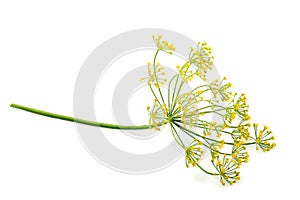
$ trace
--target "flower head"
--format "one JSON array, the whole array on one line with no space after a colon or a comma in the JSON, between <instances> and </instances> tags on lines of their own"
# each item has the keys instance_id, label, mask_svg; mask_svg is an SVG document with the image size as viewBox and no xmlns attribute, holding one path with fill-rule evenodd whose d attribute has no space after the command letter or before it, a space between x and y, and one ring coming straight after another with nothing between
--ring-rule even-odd
<instances>
[{"instance_id":1,"label":"flower head","mask_svg":"<svg viewBox=\"0 0 300 200\"><path fill-rule=\"evenodd\" d=\"M232 84L230 82L226 82L226 77L224 77L221 81L218 79L217 79L208 85L209 90L212 92L212 102L220 103L218 102L220 101L229 101L233 96L232 92L228 90L232 87Z\"/></svg>"},{"instance_id":2,"label":"flower head","mask_svg":"<svg viewBox=\"0 0 300 200\"><path fill-rule=\"evenodd\" d=\"M235 161L229 157L225 156L224 155L221 159L220 157L212 160L213 165L217 171L219 176L220 176L220 181L222 185L226 185L224 184L227 183L231 185L239 180L240 180L240 172L236 171L240 168L239 167Z\"/></svg>"},{"instance_id":3,"label":"flower head","mask_svg":"<svg viewBox=\"0 0 300 200\"><path fill-rule=\"evenodd\" d=\"M162 86L166 83L167 79L165 77L165 70L163 66L158 63L153 64L149 62L147 63L148 71L147 69L148 75L149 76L139 79L142 81L147 81L148 85L153 85L158 88Z\"/></svg>"},{"instance_id":4,"label":"flower head","mask_svg":"<svg viewBox=\"0 0 300 200\"><path fill-rule=\"evenodd\" d=\"M243 144L245 143L241 141L236 141L233 146L232 149L232 156L234 163L235 161L237 165L241 165L244 162L248 162L249 158L249 155L246 148Z\"/></svg>"},{"instance_id":5,"label":"flower head","mask_svg":"<svg viewBox=\"0 0 300 200\"><path fill-rule=\"evenodd\" d=\"M166 52L170 54L172 54L175 49L174 45L170 43L165 40L162 40L162 35L158 35L158 36L153 35L152 37L154 42L155 42L156 46L157 46L158 50L161 50Z\"/></svg>"},{"instance_id":6,"label":"flower head","mask_svg":"<svg viewBox=\"0 0 300 200\"><path fill-rule=\"evenodd\" d=\"M160 130L159 126L161 126L167 119L167 110L165 106L164 105L160 105L158 101L156 99L153 106L150 110L150 107L147 107L147 109L149 113L149 122L150 126L157 130Z\"/></svg>"},{"instance_id":7,"label":"flower head","mask_svg":"<svg viewBox=\"0 0 300 200\"><path fill-rule=\"evenodd\" d=\"M224 120L228 122L228 123L232 123L234 120L238 119L241 121L245 121L245 122L250 120L250 116L248 114L248 110L249 106L246 101L246 97L245 94L241 94L239 97L237 93L234 93L230 101L227 105L226 109L226 113L224 116Z\"/></svg>"},{"instance_id":8,"label":"flower head","mask_svg":"<svg viewBox=\"0 0 300 200\"><path fill-rule=\"evenodd\" d=\"M201 79L206 80L206 76L207 72L213 68L213 66L214 56L213 56L211 47L205 42L198 42L196 48L191 48L190 54L189 57L189 63L196 66L197 67L196 72L196 73Z\"/></svg>"},{"instance_id":9,"label":"flower head","mask_svg":"<svg viewBox=\"0 0 300 200\"><path fill-rule=\"evenodd\" d=\"M250 136L250 132L249 129L251 125L251 124L246 121L241 121L234 130L232 135L233 137L233 139L239 140L243 140L243 139L247 141L248 140Z\"/></svg>"},{"instance_id":10,"label":"flower head","mask_svg":"<svg viewBox=\"0 0 300 200\"><path fill-rule=\"evenodd\" d=\"M247 120L248 114L248 110L249 106L246 101L246 96L243 92L237 99L234 103L233 108L235 112L239 115L242 120Z\"/></svg>"},{"instance_id":11,"label":"flower head","mask_svg":"<svg viewBox=\"0 0 300 200\"><path fill-rule=\"evenodd\" d=\"M192 166L196 166L207 174L220 176L220 181L223 185L236 183L240 178L238 170L242 164L248 162L249 158L249 154L246 148L247 145L254 145L264 151L268 151L276 145L271 141L275 138L265 125L262 130L258 130L258 125L254 124L252 130L248 111L249 107L245 93L239 94L231 91L232 84L226 80L226 76L222 79L217 79L210 83L206 83L207 72L213 68L213 63L214 57L210 48L206 42L198 43L196 48L191 48L189 57L183 65L176 65L178 73L171 78L168 83L168 95L165 97L159 87L168 81L163 77L165 73L162 66L156 62L158 52L162 51L170 53L175 50L174 46L166 41L162 41L161 35L152 37L157 47L157 51L154 57L154 64L148 63L148 76L142 80L147 80L155 100L154 104L152 108L148 107L149 115L149 125L159 131L159 126L169 123L171 128L172 134L175 140L185 151L186 157L185 161L187 167ZM213 171L207 169L202 166L201 160L205 150L210 150ZM182 88L188 84L194 81L199 85L187 92L182 92ZM193 143L187 144L181 139L181 134L186 134L193 139ZM205 119L207 114L212 114L219 117L220 121L213 121Z\"/></svg>"},{"instance_id":12,"label":"flower head","mask_svg":"<svg viewBox=\"0 0 300 200\"><path fill-rule=\"evenodd\" d=\"M273 135L272 131L269 130L268 126L263 126L263 129L259 130L258 129L258 124L254 123L253 126L255 132L255 136L256 148L258 150L260 149L264 151L264 152L272 149L277 145L273 142L275 138Z\"/></svg>"},{"instance_id":13,"label":"flower head","mask_svg":"<svg viewBox=\"0 0 300 200\"><path fill-rule=\"evenodd\" d=\"M177 98L178 106L177 106L179 114L179 115L184 126L184 127L188 126L192 127L198 120L199 116L198 108L197 104L198 102L194 94L190 92L179 95Z\"/></svg>"},{"instance_id":14,"label":"flower head","mask_svg":"<svg viewBox=\"0 0 300 200\"><path fill-rule=\"evenodd\" d=\"M186 167L192 166L195 167L200 161L203 155L204 151L202 149L202 142L200 140L194 139L194 140L185 151L186 155Z\"/></svg>"}]
</instances>

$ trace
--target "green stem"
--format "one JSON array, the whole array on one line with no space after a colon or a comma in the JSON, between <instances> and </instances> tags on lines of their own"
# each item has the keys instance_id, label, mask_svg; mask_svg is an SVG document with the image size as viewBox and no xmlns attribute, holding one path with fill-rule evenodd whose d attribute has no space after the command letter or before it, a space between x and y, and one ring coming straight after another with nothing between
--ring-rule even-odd
<instances>
[{"instance_id":1,"label":"green stem","mask_svg":"<svg viewBox=\"0 0 300 200\"><path fill-rule=\"evenodd\" d=\"M220 174L210 172L206 170L197 162L196 161L193 157L192 159L201 170L210 175L214 175L213 176L219 175Z\"/></svg>"},{"instance_id":2,"label":"green stem","mask_svg":"<svg viewBox=\"0 0 300 200\"><path fill-rule=\"evenodd\" d=\"M161 99L163 103L165 103L164 100L161 90L159 84L156 72L156 59L158 54L160 50L158 49L155 54L153 62L154 73L156 81L157 86Z\"/></svg>"},{"instance_id":3,"label":"green stem","mask_svg":"<svg viewBox=\"0 0 300 200\"><path fill-rule=\"evenodd\" d=\"M63 115L52 113L36 109L20 105L16 104L11 104L10 107L22 110L36 114L48 117L77 123L82 124L99 127L113 129L132 130L141 130L153 128L153 126L149 125L132 126L128 126L112 124L105 123L92 121L81 119ZM160 124L157 126L161 126L167 123L168 122L165 122Z\"/></svg>"}]
</instances>

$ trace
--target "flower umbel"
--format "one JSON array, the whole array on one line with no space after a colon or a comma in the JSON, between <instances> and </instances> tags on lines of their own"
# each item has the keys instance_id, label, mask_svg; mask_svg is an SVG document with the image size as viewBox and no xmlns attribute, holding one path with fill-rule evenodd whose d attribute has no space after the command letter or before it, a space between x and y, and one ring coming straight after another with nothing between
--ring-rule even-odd
<instances>
[{"instance_id":1,"label":"flower umbel","mask_svg":"<svg viewBox=\"0 0 300 200\"><path fill-rule=\"evenodd\" d=\"M154 36L153 34L153 37L152 37L154 41L157 46L158 50L164 51L170 54L174 53L172 52L175 51L175 48L173 44L171 44L165 40L162 40L162 35Z\"/></svg>"},{"instance_id":2,"label":"flower umbel","mask_svg":"<svg viewBox=\"0 0 300 200\"><path fill-rule=\"evenodd\" d=\"M239 166L244 162L248 162L249 158L249 155L246 148L243 144L245 143L241 141L236 141L238 142L235 142L232 148L232 152L231 156L232 156L234 162Z\"/></svg>"},{"instance_id":3,"label":"flower umbel","mask_svg":"<svg viewBox=\"0 0 300 200\"><path fill-rule=\"evenodd\" d=\"M256 148L258 150L260 149L264 151L268 151L272 149L277 145L273 142L275 138L273 135L272 131L269 130L268 126L263 126L263 129L260 130L258 129L259 125L255 123L254 122L253 126L255 134Z\"/></svg>"},{"instance_id":4,"label":"flower umbel","mask_svg":"<svg viewBox=\"0 0 300 200\"><path fill-rule=\"evenodd\" d=\"M148 83L155 99L154 107L149 111L150 119L148 123L158 131L160 124L169 123L175 140L184 150L186 155L186 166L196 166L201 170L210 175L219 175L222 185L235 183L240 179L240 175L239 169L243 163L247 163L249 159L249 154L246 147L250 145L256 145L257 149L261 149L266 152L275 147L275 143L271 142L274 138L271 131L265 125L262 130L258 130L258 124L251 124L249 113L249 107L245 93L240 94L231 91L232 85L226 78L213 80L211 83L206 83L206 78L209 71L213 69L214 63L213 64L214 57L211 47L205 42L198 42L196 47L191 47L189 58L183 65L176 65L178 73L168 81L162 78L163 70L156 62L158 54L161 51L171 54L176 48L168 42L162 39L162 35L153 36L157 49L154 59L154 64L148 65ZM202 166L201 160L204 154L204 149L209 149L210 154L214 171L210 171ZM204 83L187 92L182 91L183 86L198 79ZM208 114L216 114L222 118L222 123L218 122L208 121L204 118ZM161 92L160 84L168 83L168 96L164 97ZM180 134L186 134L194 141L187 145L181 139ZM152 85L157 86L152 89ZM153 70L149 69L152 65Z\"/></svg>"},{"instance_id":5,"label":"flower umbel","mask_svg":"<svg viewBox=\"0 0 300 200\"><path fill-rule=\"evenodd\" d=\"M150 62L147 63L148 71L148 76L140 79L142 81L147 81L148 85L153 85L158 88L162 86L166 83L167 79L165 77L165 72L164 67L160 65L160 63L151 64Z\"/></svg>"},{"instance_id":6,"label":"flower umbel","mask_svg":"<svg viewBox=\"0 0 300 200\"><path fill-rule=\"evenodd\" d=\"M222 185L226 185L224 184L227 183L231 185L239 180L240 180L240 172L238 171L239 167L239 165L227 156L223 156L222 158L218 157L217 158L212 160L212 163L215 168L217 171L217 173L220 177L220 181Z\"/></svg>"},{"instance_id":7,"label":"flower umbel","mask_svg":"<svg viewBox=\"0 0 300 200\"><path fill-rule=\"evenodd\" d=\"M214 56L212 53L212 50L210 46L205 42L198 42L196 48L191 47L191 49L189 59L189 63L196 66L196 73L199 77L205 81L207 72L213 68L213 64Z\"/></svg>"},{"instance_id":8,"label":"flower umbel","mask_svg":"<svg viewBox=\"0 0 300 200\"><path fill-rule=\"evenodd\" d=\"M194 167L199 164L200 161L203 155L204 151L202 149L202 141L195 139L185 151L186 155L186 167L192 166Z\"/></svg>"},{"instance_id":9,"label":"flower umbel","mask_svg":"<svg viewBox=\"0 0 300 200\"><path fill-rule=\"evenodd\" d=\"M167 119L167 110L165 106L159 104L158 100L156 98L153 106L150 110L150 107L147 107L147 109L149 112L149 125L155 129L158 130L160 130L159 126L161 126Z\"/></svg>"}]
</instances>

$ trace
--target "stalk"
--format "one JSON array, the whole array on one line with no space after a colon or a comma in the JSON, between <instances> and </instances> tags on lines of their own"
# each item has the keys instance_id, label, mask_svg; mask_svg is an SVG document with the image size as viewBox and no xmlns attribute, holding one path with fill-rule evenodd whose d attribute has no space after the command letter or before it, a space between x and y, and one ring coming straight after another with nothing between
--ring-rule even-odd
<instances>
[{"instance_id":1,"label":"stalk","mask_svg":"<svg viewBox=\"0 0 300 200\"><path fill-rule=\"evenodd\" d=\"M10 107L33 113L39 115L62 120L76 123L83 124L91 126L106 128L112 129L129 130L141 130L150 129L154 127L151 125L128 126L124 125L110 124L108 123L98 122L82 119L68 116L64 115L57 114L37 109L24 106L16 104L11 104ZM164 122L160 124L157 126L161 126L167 123L168 122Z\"/></svg>"}]
</instances>

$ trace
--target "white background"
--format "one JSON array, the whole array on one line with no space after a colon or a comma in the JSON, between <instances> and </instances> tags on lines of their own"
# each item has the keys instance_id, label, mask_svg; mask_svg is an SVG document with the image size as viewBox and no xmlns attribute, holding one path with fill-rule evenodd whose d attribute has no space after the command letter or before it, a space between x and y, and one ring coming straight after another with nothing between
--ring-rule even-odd
<instances>
[{"instance_id":1,"label":"white background","mask_svg":"<svg viewBox=\"0 0 300 200\"><path fill-rule=\"evenodd\" d=\"M50 1L46 3L39 1L11 1L0 2L0 122L0 199L99 199L103 198L146 199L162 198L166 199L240 198L244 199L286 197L300 196L297 191L299 183L299 119L299 51L300 41L299 20L300 16L297 1L255 1L223 1L170 1L101 1ZM9 103L18 103L59 113L72 115L73 90L76 77L84 60L99 44L113 36L133 29L150 27L170 29L183 34L195 40L205 40L213 47L216 57L215 63L220 73L227 76L237 91L247 93L251 107L251 114L256 121L268 124L277 137L277 149L267 154L251 152L250 162L242 168L241 182L231 187L222 187L216 178L207 176L198 170L185 168L183 158L169 168L156 173L145 175L129 175L116 172L101 165L88 154L78 138L74 124L38 116L9 108Z\"/></svg>"}]
</instances>

